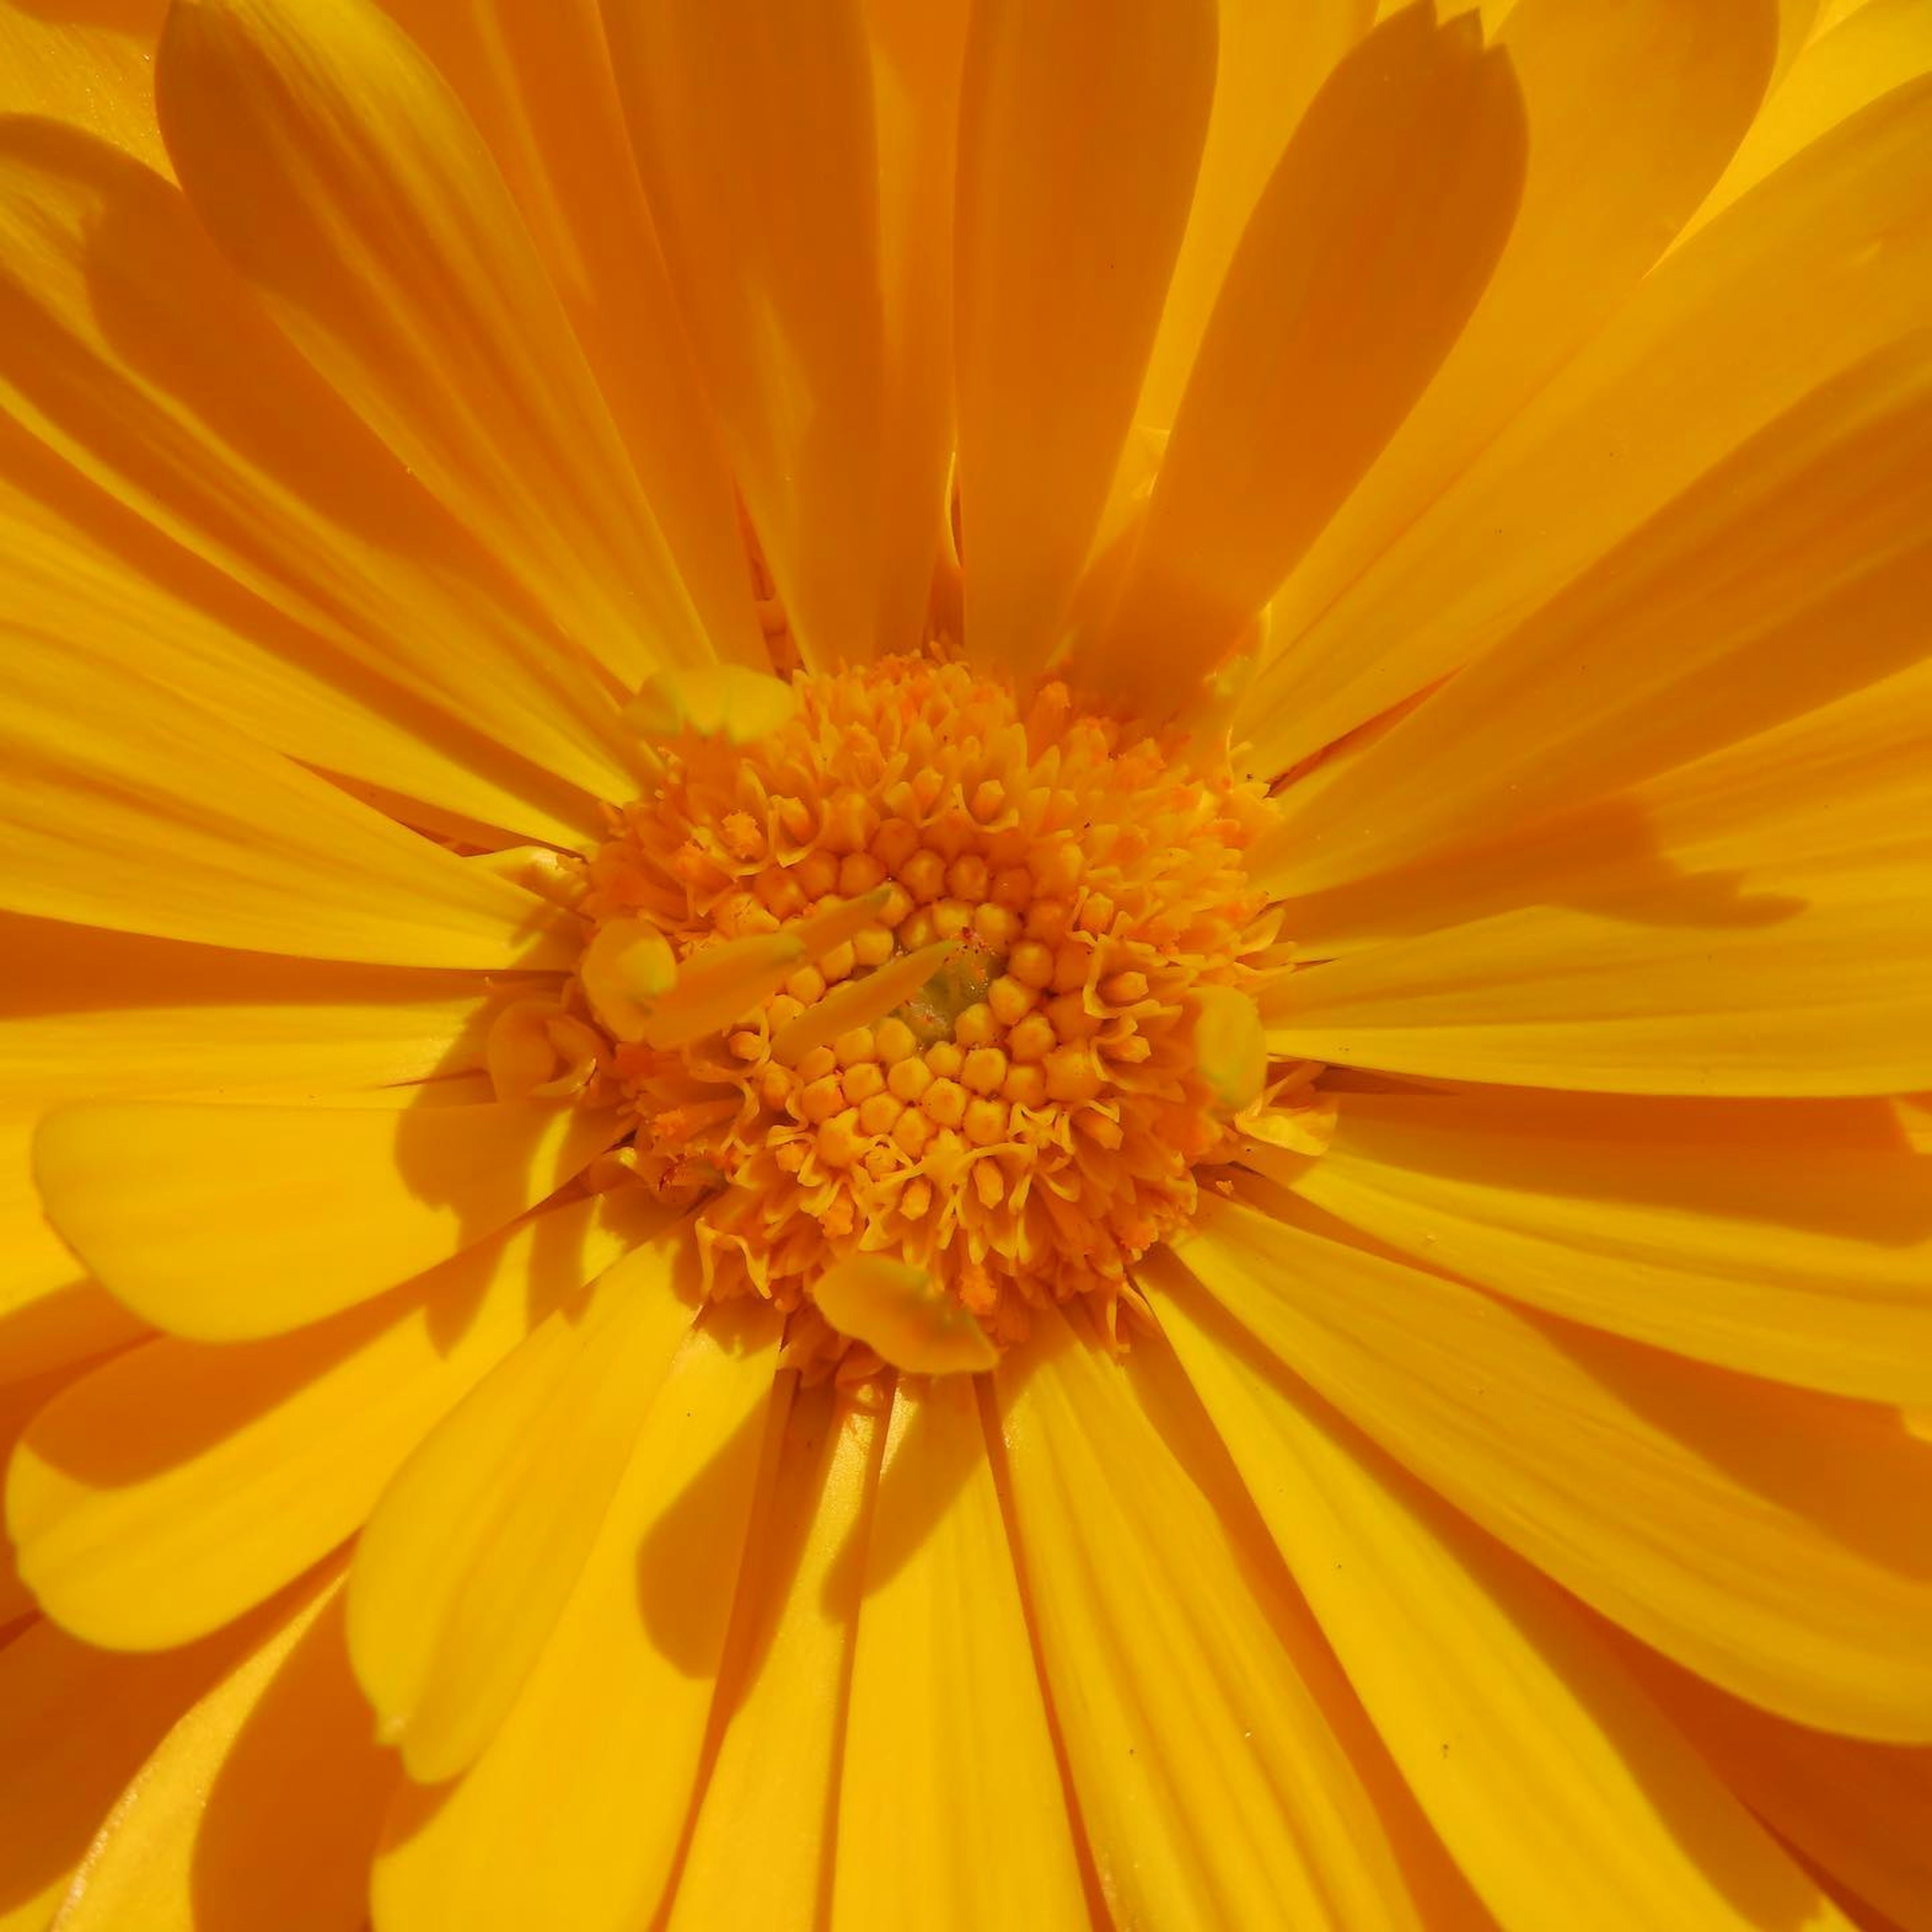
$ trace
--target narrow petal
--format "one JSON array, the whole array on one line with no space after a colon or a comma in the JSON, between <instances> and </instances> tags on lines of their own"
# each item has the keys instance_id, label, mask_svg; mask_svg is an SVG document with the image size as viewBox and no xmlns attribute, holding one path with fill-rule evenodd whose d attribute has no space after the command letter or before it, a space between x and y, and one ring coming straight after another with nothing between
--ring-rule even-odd
<instances>
[{"instance_id":1,"label":"narrow petal","mask_svg":"<svg viewBox=\"0 0 1932 1932\"><path fill-rule=\"evenodd\" d=\"M674 1264L695 1256L688 1229L681 1224L634 1250L603 1274L586 1294L552 1313L420 1444L385 1490L358 1543L348 1596L349 1636L356 1671L385 1742L398 1746L411 1778L437 1784L464 1771L494 1736L550 1636L597 1536L635 1440L638 1417L659 1388L694 1319L691 1304L673 1290Z\"/></svg>"},{"instance_id":2,"label":"narrow petal","mask_svg":"<svg viewBox=\"0 0 1932 1932\"><path fill-rule=\"evenodd\" d=\"M1876 1739L1932 1739L1932 1673L1921 1638L1932 1600L1924 1556L1932 1525L1932 1450L1906 1436L1894 1412L1725 1374L1495 1300L1473 1289L1314 1232L1311 1212L1280 1196L1280 1219L1245 1207L1212 1203L1177 1252L1203 1288L1282 1364L1308 1382L1424 1483L1602 1613L1703 1676L1796 1720Z\"/></svg>"},{"instance_id":3,"label":"narrow petal","mask_svg":"<svg viewBox=\"0 0 1932 1932\"><path fill-rule=\"evenodd\" d=\"M1474 1531L1254 1351L1170 1258L1156 1269L1160 1319L1339 1658L1424 1809L1502 1927L1522 1932L1561 1924L1614 1932L1635 1925L1749 1928L1842 1924L1695 1751L1647 1699L1584 1614L1531 1570Z\"/></svg>"},{"instance_id":4,"label":"narrow petal","mask_svg":"<svg viewBox=\"0 0 1932 1932\"><path fill-rule=\"evenodd\" d=\"M1017 1538L1046 1676L1101 1886L1115 1918L1138 1924L1407 1925L1418 1922L1382 1822L1313 1687L1332 1666L1292 1605L1286 1581L1232 1530L1199 1486L1209 1471L1180 1460L1150 1418L1123 1369L1049 1309L1037 1318L1036 1343L1007 1355L995 1380Z\"/></svg>"},{"instance_id":5,"label":"narrow petal","mask_svg":"<svg viewBox=\"0 0 1932 1932\"><path fill-rule=\"evenodd\" d=\"M1932 1749L1866 1743L1792 1725L1730 1697L1700 1680L1632 1648L1633 1662L1658 1700L1738 1793L1769 1825L1832 1876L1910 1932L1932 1928L1932 1838L1924 1828L1932 1814Z\"/></svg>"},{"instance_id":6,"label":"narrow petal","mask_svg":"<svg viewBox=\"0 0 1932 1932\"><path fill-rule=\"evenodd\" d=\"M726 1924L778 1924L829 1895L834 1868L831 1821L836 1814L854 1626L858 1613L868 1520L885 1431L879 1418L854 1405L828 1381L794 1396L763 1513L752 1531L712 1721L716 1748L670 1903L669 1932L704 1932ZM755 1840L760 1856L748 1862L744 1848Z\"/></svg>"},{"instance_id":7,"label":"narrow petal","mask_svg":"<svg viewBox=\"0 0 1932 1932\"><path fill-rule=\"evenodd\" d=\"M0 1838L0 1932L42 1932L117 1796L178 1719L274 1628L271 1614L197 1644L151 1657L125 1658L86 1646L43 1620L0 1646L0 1814L8 1822Z\"/></svg>"},{"instance_id":8,"label":"narrow petal","mask_svg":"<svg viewBox=\"0 0 1932 1932\"><path fill-rule=\"evenodd\" d=\"M518 1932L548 1923L584 1932L624 1932L649 1919L669 1876L694 1792L755 1496L772 1402L779 1318L763 1306L741 1303L706 1312L643 1420L634 1453L596 1546L544 1657L490 1748L458 1785L444 1792L405 1785L390 1816L372 1880L374 1918L391 1932L422 1932L458 1924L477 1932Z\"/></svg>"},{"instance_id":9,"label":"narrow petal","mask_svg":"<svg viewBox=\"0 0 1932 1932\"><path fill-rule=\"evenodd\" d=\"M1922 340L1853 369L1768 427L1508 637L1382 734L1304 803L1290 788L1280 836L1295 847L1280 882L1288 892L1313 891L1524 825L1564 806L1596 799L1820 706L1928 655L1922 616L1932 592L1932 343Z\"/></svg>"},{"instance_id":10,"label":"narrow petal","mask_svg":"<svg viewBox=\"0 0 1932 1932\"><path fill-rule=\"evenodd\" d=\"M1932 84L1922 81L1897 92L1804 152L1648 275L1618 313L1278 661L1282 675L1256 681L1237 724L1258 770L1280 772L1480 654L1802 398L1923 326L1932 268L1932 178L1921 162L1932 134Z\"/></svg>"},{"instance_id":11,"label":"narrow petal","mask_svg":"<svg viewBox=\"0 0 1932 1932\"><path fill-rule=\"evenodd\" d=\"M1216 31L1212 0L1000 0L974 7L966 56L960 142L955 324L962 544L966 560L966 640L980 662L1031 668L1045 661L1098 524L1132 414L1186 214L1212 99Z\"/></svg>"},{"instance_id":12,"label":"narrow petal","mask_svg":"<svg viewBox=\"0 0 1932 1932\"><path fill-rule=\"evenodd\" d=\"M346 1665L339 1580L324 1589L182 1717L124 1791L80 1867L59 1916L64 1932L119 1932L134 1924L157 1932L196 1932L220 1926L274 1925L278 1932L334 1932L363 1923L369 1862L395 1772L392 1760L375 1744Z\"/></svg>"},{"instance_id":13,"label":"narrow petal","mask_svg":"<svg viewBox=\"0 0 1932 1932\"><path fill-rule=\"evenodd\" d=\"M14 122L0 131L0 311L9 346L0 407L103 490L274 608L286 632L299 626L361 668L364 684L396 684L506 751L512 783L524 758L597 797L622 796L626 755L608 690L479 540L440 506L295 350L209 239L181 191L100 143L46 125ZM270 633L276 648L307 661L302 639Z\"/></svg>"},{"instance_id":14,"label":"narrow petal","mask_svg":"<svg viewBox=\"0 0 1932 1932\"><path fill-rule=\"evenodd\" d=\"M34 1418L8 1472L8 1521L26 1576L47 1612L86 1640L114 1648L157 1649L196 1639L259 1604L355 1532L416 1442L542 1318L616 1256L637 1231L632 1220L584 1203L538 1216L473 1248L396 1296L283 1336L218 1346L160 1338L81 1376Z\"/></svg>"},{"instance_id":15,"label":"narrow petal","mask_svg":"<svg viewBox=\"0 0 1932 1932\"><path fill-rule=\"evenodd\" d=\"M0 818L10 851L0 902L16 912L250 950L380 964L495 969L565 964L568 951L539 930L540 902L442 850L158 686L105 668L43 638L10 628L4 636L8 675L0 700Z\"/></svg>"},{"instance_id":16,"label":"narrow petal","mask_svg":"<svg viewBox=\"0 0 1932 1932\"><path fill-rule=\"evenodd\" d=\"M10 958L9 1013L0 1018L0 1104L46 1108L69 1100L124 1095L242 1096L338 1094L475 1070L483 1064L483 1039L492 1004L476 976L286 959L0 914L0 950Z\"/></svg>"},{"instance_id":17,"label":"narrow petal","mask_svg":"<svg viewBox=\"0 0 1932 1932\"><path fill-rule=\"evenodd\" d=\"M1924 0L1864 0L1852 17L1827 23L1802 49L1757 116L1720 180L1679 239L1679 244L1799 153L1874 102L1932 70L1932 33L1928 34Z\"/></svg>"},{"instance_id":18,"label":"narrow petal","mask_svg":"<svg viewBox=\"0 0 1932 1932\"><path fill-rule=\"evenodd\" d=\"M827 664L872 655L880 586L884 344L877 152L869 70L858 0L824 0L810 10L772 9L750 0L678 0L650 4L604 0L612 53L640 170L676 292L720 417L736 476L791 626L810 662Z\"/></svg>"},{"instance_id":19,"label":"narrow petal","mask_svg":"<svg viewBox=\"0 0 1932 1932\"><path fill-rule=\"evenodd\" d=\"M1526 134L1522 104L1507 60L1484 47L1473 20L1437 27L1426 9L1408 8L1348 53L1317 95L1258 202L1234 256L1173 424L1136 548L1111 621L1073 652L1074 673L1119 694L1135 714L1159 718L1174 710L1288 575L1426 385L1478 302L1510 229L1523 179ZM1182 635L1198 648L1174 650Z\"/></svg>"},{"instance_id":20,"label":"narrow petal","mask_svg":"<svg viewBox=\"0 0 1932 1932\"><path fill-rule=\"evenodd\" d=\"M606 405L498 170L448 85L373 0L339 0L325 11L290 10L270 0L184 0L172 9L157 62L158 106L172 159L196 214L304 356L392 451L506 566L565 632L627 686L666 662L703 661L712 654Z\"/></svg>"},{"instance_id":21,"label":"narrow petal","mask_svg":"<svg viewBox=\"0 0 1932 1932\"><path fill-rule=\"evenodd\" d=\"M80 1103L58 1110L42 1126L35 1149L36 1174L51 1220L122 1300L162 1328L196 1340L230 1340L279 1334L354 1304L444 1261L490 1234L573 1178L622 1130L616 1114L533 1102L427 1105L410 1100L332 1107L154 1102Z\"/></svg>"},{"instance_id":22,"label":"narrow petal","mask_svg":"<svg viewBox=\"0 0 1932 1932\"><path fill-rule=\"evenodd\" d=\"M1319 954L1328 934L1351 931L1359 949L1294 974L1264 998L1271 1046L1286 1054L1441 1077L1624 1092L1774 1096L1887 1094L1932 1086L1932 908L1922 886L1932 854L1932 774L1922 743L1932 664L1894 677L1513 843L1285 906L1285 927Z\"/></svg>"},{"instance_id":23,"label":"narrow petal","mask_svg":"<svg viewBox=\"0 0 1932 1932\"><path fill-rule=\"evenodd\" d=\"M1913 1148L1885 1102L1700 1102L1479 1089L1426 1094L1341 1094L1331 1144L1312 1163L1257 1158L1255 1164L1345 1222L1419 1261L1550 1312L1726 1368L1876 1402L1932 1405L1932 1156Z\"/></svg>"},{"instance_id":24,"label":"narrow petal","mask_svg":"<svg viewBox=\"0 0 1932 1932\"><path fill-rule=\"evenodd\" d=\"M167 0L137 0L106 13L71 6L52 8L10 0L0 15L0 114L31 116L68 122L125 148L149 166L166 170L166 160L154 119L152 62Z\"/></svg>"},{"instance_id":25,"label":"narrow petal","mask_svg":"<svg viewBox=\"0 0 1932 1932\"><path fill-rule=\"evenodd\" d=\"M0 419L0 584L19 621L108 667L134 667L288 757L404 803L395 815L487 844L494 828L566 845L586 842L598 828L595 800L457 722L447 710L408 692L286 616L116 502L33 436Z\"/></svg>"},{"instance_id":26,"label":"narrow petal","mask_svg":"<svg viewBox=\"0 0 1932 1932\"><path fill-rule=\"evenodd\" d=\"M1510 9L1495 43L1517 81L1529 124L1521 207L1495 277L1429 391L1270 608L1270 641L1280 652L1250 702L1293 709L1319 698L1334 669L1295 641L1454 478L1624 300L1718 176L1758 106L1770 74L1777 25L1773 0L1712 0L1691 8L1664 0L1526 0Z\"/></svg>"},{"instance_id":27,"label":"narrow petal","mask_svg":"<svg viewBox=\"0 0 1932 1932\"><path fill-rule=\"evenodd\" d=\"M722 658L758 665L769 662L756 620L752 581L728 464L637 173L598 0L553 0L538 10L517 0L487 0L454 8L445 0L382 0L454 88L498 165L602 392L708 638Z\"/></svg>"},{"instance_id":28,"label":"narrow petal","mask_svg":"<svg viewBox=\"0 0 1932 1932\"><path fill-rule=\"evenodd\" d=\"M837 1812L839 1834L831 1923L838 1928L919 1924L944 1932L1001 1924L1081 1925L1086 1918L1075 1822L1069 1810L973 1384L958 1377L897 1392L868 1537Z\"/></svg>"},{"instance_id":29,"label":"narrow petal","mask_svg":"<svg viewBox=\"0 0 1932 1932\"><path fill-rule=\"evenodd\" d=\"M1311 0L1286 8L1270 0L1221 0L1214 93L1196 185L1133 419L1158 432L1169 428L1235 250L1260 196L1314 94L1346 52L1374 23L1373 0Z\"/></svg>"}]
</instances>

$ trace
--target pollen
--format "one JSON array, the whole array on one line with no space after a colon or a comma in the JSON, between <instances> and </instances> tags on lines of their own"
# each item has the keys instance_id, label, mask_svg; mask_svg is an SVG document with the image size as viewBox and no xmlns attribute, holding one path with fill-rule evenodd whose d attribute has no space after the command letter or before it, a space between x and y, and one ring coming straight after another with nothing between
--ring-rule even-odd
<instances>
[{"instance_id":1,"label":"pollen","mask_svg":"<svg viewBox=\"0 0 1932 1932\"><path fill-rule=\"evenodd\" d=\"M562 1003L608 1036L598 1043L524 1016L529 1078L608 1066L632 1123L622 1168L694 1217L708 1295L756 1294L796 1315L794 1358L809 1373L879 1361L880 1348L974 1367L1026 1334L1031 1308L1093 1296L1110 1331L1141 1254L1185 1225L1214 1166L1231 1160L1248 1127L1228 1098L1266 1078L1262 1032L1231 1023L1230 1006L1250 1012L1280 954L1274 914L1244 870L1243 853L1274 821L1264 793L1187 742L1081 710L1064 686L1049 682L1028 698L962 665L902 658L832 674L797 674L762 736L692 727L691 704L652 700L671 723L646 744L641 795L614 808L575 903L585 925L585 969ZM867 1298L910 1298L882 1314Z\"/></svg>"}]
</instances>

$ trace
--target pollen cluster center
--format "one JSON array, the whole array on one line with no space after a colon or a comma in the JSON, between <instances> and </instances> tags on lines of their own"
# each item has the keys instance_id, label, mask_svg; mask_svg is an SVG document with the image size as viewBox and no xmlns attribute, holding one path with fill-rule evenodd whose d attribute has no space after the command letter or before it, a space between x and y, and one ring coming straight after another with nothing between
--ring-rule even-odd
<instances>
[{"instance_id":1,"label":"pollen cluster center","mask_svg":"<svg viewBox=\"0 0 1932 1932\"><path fill-rule=\"evenodd\" d=\"M1111 1324L1136 1258L1190 1215L1203 1166L1232 1151L1237 1114L1258 1099L1263 1058L1252 997L1270 965L1265 897L1245 879L1241 854L1270 816L1258 786L1188 766L1184 748L1077 711L1064 686L1046 684L1022 708L1006 686L960 666L905 658L792 684L784 718L755 735L683 728L653 744L644 795L616 810L578 904L590 929L580 980L589 1011L608 1035L620 1102L635 1118L626 1160L659 1193L693 1207L708 1294L755 1293L792 1312L794 1354L841 1357L854 1372L877 1364L816 1302L815 1285L853 1256L880 1256L922 1273L930 1291L1002 1346L1024 1335L1028 1304L1096 1295Z\"/></svg>"}]
</instances>

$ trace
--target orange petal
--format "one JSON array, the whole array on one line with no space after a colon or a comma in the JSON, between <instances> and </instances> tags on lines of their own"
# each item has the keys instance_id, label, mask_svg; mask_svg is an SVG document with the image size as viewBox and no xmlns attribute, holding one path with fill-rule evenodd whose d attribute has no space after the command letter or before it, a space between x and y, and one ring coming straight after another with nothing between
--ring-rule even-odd
<instances>
[{"instance_id":1,"label":"orange petal","mask_svg":"<svg viewBox=\"0 0 1932 1932\"><path fill-rule=\"evenodd\" d=\"M1474 308L1510 230L1524 175L1525 133L1521 100L1506 60L1484 46L1473 20L1436 27L1426 9L1408 8L1347 55L1317 95L1259 200L1233 258L1176 416L1113 619L1073 652L1075 673L1107 685L1136 716L1171 713L1264 603L1358 481L1430 380Z\"/></svg>"},{"instance_id":2,"label":"orange petal","mask_svg":"<svg viewBox=\"0 0 1932 1932\"><path fill-rule=\"evenodd\" d=\"M955 328L967 643L977 660L1027 669L1043 663L1094 535L1124 441L1184 222L1206 127L1213 82L1216 20L1209 0L994 0L974 7L966 55L960 140Z\"/></svg>"}]
</instances>

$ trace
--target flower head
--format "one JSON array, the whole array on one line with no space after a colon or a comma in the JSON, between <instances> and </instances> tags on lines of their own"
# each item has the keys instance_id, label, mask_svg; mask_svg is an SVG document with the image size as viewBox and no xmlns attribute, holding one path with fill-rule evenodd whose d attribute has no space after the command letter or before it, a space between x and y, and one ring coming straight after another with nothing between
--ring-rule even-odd
<instances>
[{"instance_id":1,"label":"flower head","mask_svg":"<svg viewBox=\"0 0 1932 1932\"><path fill-rule=\"evenodd\" d=\"M1932 583L1932 51L1916 0L1266 6L1237 0L178 0L124 9L0 0L0 932L8 940L0 1399L10 1553L0 1589L0 1924L604 1931L647 1925L1810 1926L1932 1924L1932 1607L1928 597Z\"/></svg>"}]
</instances>

